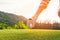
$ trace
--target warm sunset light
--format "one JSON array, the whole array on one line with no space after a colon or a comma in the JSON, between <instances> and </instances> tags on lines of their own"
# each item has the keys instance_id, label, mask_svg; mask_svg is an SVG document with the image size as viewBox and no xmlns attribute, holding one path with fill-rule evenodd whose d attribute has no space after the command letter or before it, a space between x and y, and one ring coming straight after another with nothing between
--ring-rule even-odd
<instances>
[{"instance_id":1,"label":"warm sunset light","mask_svg":"<svg viewBox=\"0 0 60 40\"><path fill-rule=\"evenodd\" d=\"M36 12L40 4L41 0L4 0L0 1L0 10L3 11L16 14L19 15L21 15L29 19L29 18L33 17L33 16ZM37 20L37 22L41 22L39 21L44 22L47 20L51 22L52 24L54 20L55 21L60 22L60 18L58 16L58 12L59 0L51 0L48 5L48 7L44 10L42 11Z\"/></svg>"},{"instance_id":2,"label":"warm sunset light","mask_svg":"<svg viewBox=\"0 0 60 40\"><path fill-rule=\"evenodd\" d=\"M38 19L39 20L42 22L44 22L48 20L51 24L52 23L55 22L53 21L60 22L60 20L58 16L58 12L59 0L51 0L47 8L47 9L44 10L40 15Z\"/></svg>"},{"instance_id":3,"label":"warm sunset light","mask_svg":"<svg viewBox=\"0 0 60 40\"><path fill-rule=\"evenodd\" d=\"M60 0L0 0L0 40L60 40Z\"/></svg>"}]
</instances>

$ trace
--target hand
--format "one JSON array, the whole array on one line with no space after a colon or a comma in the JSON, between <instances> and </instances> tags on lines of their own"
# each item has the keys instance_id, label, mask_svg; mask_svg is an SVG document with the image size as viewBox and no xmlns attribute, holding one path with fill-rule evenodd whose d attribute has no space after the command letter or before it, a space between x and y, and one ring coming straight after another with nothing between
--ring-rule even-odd
<instances>
[{"instance_id":1,"label":"hand","mask_svg":"<svg viewBox=\"0 0 60 40\"><path fill-rule=\"evenodd\" d=\"M33 28L34 27L36 22L30 18L29 20L28 18L27 25L28 26L31 28Z\"/></svg>"}]
</instances>

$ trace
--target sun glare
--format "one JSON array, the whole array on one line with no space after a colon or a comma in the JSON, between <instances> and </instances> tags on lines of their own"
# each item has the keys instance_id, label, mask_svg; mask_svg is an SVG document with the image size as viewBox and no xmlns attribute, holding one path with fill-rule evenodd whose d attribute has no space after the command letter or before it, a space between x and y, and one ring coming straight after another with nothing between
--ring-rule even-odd
<instances>
[{"instance_id":1,"label":"sun glare","mask_svg":"<svg viewBox=\"0 0 60 40\"><path fill-rule=\"evenodd\" d=\"M38 21L42 22L46 22L46 21L51 23L58 22L60 23L60 18L58 16L58 12L59 0L54 0L56 1L53 0L51 1L50 2L47 8L43 11L42 12L39 16L37 22L40 22Z\"/></svg>"},{"instance_id":2,"label":"sun glare","mask_svg":"<svg viewBox=\"0 0 60 40\"><path fill-rule=\"evenodd\" d=\"M0 5L0 10L6 12L13 13L19 15L21 15L29 19L30 18L34 16L40 4L41 0L9 0L11 1L7 0L3 0L1 1L0 2L1 2ZM54 23L52 22L56 21L60 23L60 18L58 16L58 12L59 0L51 0L48 6L45 10L42 11L37 20L37 22L46 22L48 19L48 22Z\"/></svg>"}]
</instances>

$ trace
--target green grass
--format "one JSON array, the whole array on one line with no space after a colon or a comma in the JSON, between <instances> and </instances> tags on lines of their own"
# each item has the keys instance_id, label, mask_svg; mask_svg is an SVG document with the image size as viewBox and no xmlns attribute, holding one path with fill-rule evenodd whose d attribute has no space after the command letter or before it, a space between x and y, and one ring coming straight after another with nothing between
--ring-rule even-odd
<instances>
[{"instance_id":1,"label":"green grass","mask_svg":"<svg viewBox=\"0 0 60 40\"><path fill-rule=\"evenodd\" d=\"M8 29L10 30L6 29L8 30L0 30L0 40L60 40L60 30L41 30L37 29L39 30L35 29L17 29L19 30L15 29Z\"/></svg>"}]
</instances>

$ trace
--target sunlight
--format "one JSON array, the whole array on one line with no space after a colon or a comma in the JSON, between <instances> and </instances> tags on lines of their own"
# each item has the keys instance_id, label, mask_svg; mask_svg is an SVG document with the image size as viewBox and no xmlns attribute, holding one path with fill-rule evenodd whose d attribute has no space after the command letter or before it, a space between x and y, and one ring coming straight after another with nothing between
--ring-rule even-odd
<instances>
[{"instance_id":1,"label":"sunlight","mask_svg":"<svg viewBox=\"0 0 60 40\"><path fill-rule=\"evenodd\" d=\"M37 22L41 21L42 22L46 22L44 21L49 20L49 22L53 23L55 21L60 23L60 18L58 17L58 13L56 12L58 12L59 0L51 0L47 8L48 9L46 9L42 12L38 18Z\"/></svg>"},{"instance_id":2,"label":"sunlight","mask_svg":"<svg viewBox=\"0 0 60 40\"><path fill-rule=\"evenodd\" d=\"M25 17L28 19L32 17L36 12L40 4L41 0L4 0L0 1L0 10L6 12L15 14L24 16ZM51 0L47 8L48 9L43 10L41 14L39 16L37 20L37 22L41 22L39 21L43 22L47 20L51 21L52 24L54 20L55 21L60 22L60 17L59 19L58 15L57 11L58 13L59 0Z\"/></svg>"}]
</instances>

